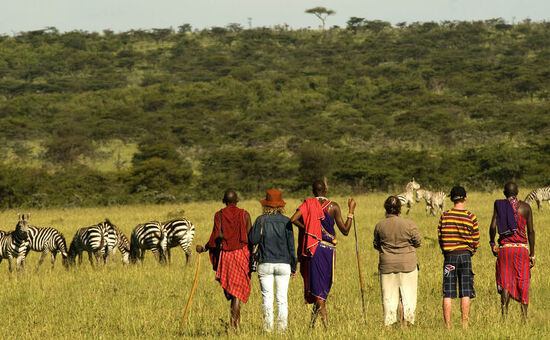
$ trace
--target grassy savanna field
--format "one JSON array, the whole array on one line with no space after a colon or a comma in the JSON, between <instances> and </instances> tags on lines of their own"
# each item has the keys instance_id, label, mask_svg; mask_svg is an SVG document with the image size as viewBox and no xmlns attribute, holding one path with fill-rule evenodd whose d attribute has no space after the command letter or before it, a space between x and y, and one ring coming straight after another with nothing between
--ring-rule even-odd
<instances>
[{"instance_id":1,"label":"grassy savanna field","mask_svg":"<svg viewBox=\"0 0 550 340\"><path fill-rule=\"evenodd\" d=\"M423 246L417 251L420 268L416 326L404 331L398 328L388 331L384 329L377 268L378 254L372 247L373 227L384 215L382 204L387 194L380 193L358 196L356 214L362 270L366 293L367 321L363 322L353 231L347 238L338 233L338 243L334 284L327 303L330 327L326 332L319 326L312 331L308 329L311 307L303 303L303 282L299 276L291 280L289 290L289 329L285 336L289 338L315 338L326 335L332 338L391 338L404 335L408 338L440 338L448 336L455 338L549 338L550 270L548 266L550 241L545 229L550 223L550 214L547 207L541 212L534 211L537 246L536 265L532 271L529 318L526 324L520 322L520 304L511 301L509 321L503 323L500 319L500 306L494 278L494 259L488 245L488 228L492 212L492 203L501 193L470 193L466 206L478 215L481 234L480 249L473 259L477 298L472 300L470 328L464 332L460 327L460 308L457 299L453 304L453 330L444 330L441 312L442 257L437 242L437 217L425 217L423 201L414 206L409 216L416 222L424 238ZM194 252L187 267L181 249L173 249L171 266L159 266L149 252L143 265L123 267L118 256L115 262L96 270L91 268L86 255L81 266L68 271L63 268L59 256L52 272L47 259L38 272L33 272L40 254L29 253L26 273L9 275L6 259L0 265L0 281L3 288L0 297L1 313L0 331L3 338L174 338L193 282L198 256ZM218 202L199 202L185 204L37 210L30 210L32 225L56 227L64 234L69 244L76 229L97 223L107 217L128 235L136 224L150 220L165 220L182 215L190 219L196 227L195 244L206 242L211 231L212 215L223 206ZM211 269L207 256L203 253L198 284L183 336L212 338L226 336L229 317L229 307ZM253 274L250 300L242 309L242 336L250 338L273 337L262 332L261 296L257 275ZM0 227L4 230L14 229L18 211L7 210L0 213ZM239 204L255 218L261 211L257 199L247 199ZM299 199L287 199L287 216L299 205ZM333 197L341 206L345 206L346 197ZM522 198L527 194L526 190L519 193Z\"/></svg>"}]
</instances>

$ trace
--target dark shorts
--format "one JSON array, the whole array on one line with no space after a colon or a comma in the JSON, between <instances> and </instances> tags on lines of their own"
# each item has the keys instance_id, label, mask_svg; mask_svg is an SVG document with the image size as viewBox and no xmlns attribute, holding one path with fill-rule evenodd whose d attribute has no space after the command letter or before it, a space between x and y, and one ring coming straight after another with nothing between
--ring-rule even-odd
<instances>
[{"instance_id":1,"label":"dark shorts","mask_svg":"<svg viewBox=\"0 0 550 340\"><path fill-rule=\"evenodd\" d=\"M471 258L471 254L459 254L455 255L445 255L445 258L443 266L443 298L457 298L457 281L458 283L458 292L459 290L458 298L466 297L475 298L474 281L474 274L472 270Z\"/></svg>"}]
</instances>

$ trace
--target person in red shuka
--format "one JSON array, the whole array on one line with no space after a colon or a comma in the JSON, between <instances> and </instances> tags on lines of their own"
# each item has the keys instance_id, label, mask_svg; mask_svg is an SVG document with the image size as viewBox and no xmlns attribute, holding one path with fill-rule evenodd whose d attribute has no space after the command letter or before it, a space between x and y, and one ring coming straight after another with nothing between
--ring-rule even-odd
<instances>
[{"instance_id":1,"label":"person in red shuka","mask_svg":"<svg viewBox=\"0 0 550 340\"><path fill-rule=\"evenodd\" d=\"M231 301L231 316L230 325L236 332L240 332L240 302L247 303L250 293L250 288L249 263L250 253L248 247L248 233L251 228L251 219L249 213L243 209L238 208L237 204L239 200L235 191L226 189L222 202L227 206L214 214L214 226L209 241L205 246L197 245L196 250L199 253L209 250L213 268L216 272L216 279L224 289L224 293L227 299Z\"/></svg>"}]
</instances>

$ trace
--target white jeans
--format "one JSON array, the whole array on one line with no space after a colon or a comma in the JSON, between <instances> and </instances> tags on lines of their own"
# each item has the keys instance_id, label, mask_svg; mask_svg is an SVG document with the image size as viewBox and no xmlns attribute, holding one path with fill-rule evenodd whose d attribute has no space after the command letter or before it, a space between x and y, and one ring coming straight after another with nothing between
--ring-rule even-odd
<instances>
[{"instance_id":1,"label":"white jeans","mask_svg":"<svg viewBox=\"0 0 550 340\"><path fill-rule=\"evenodd\" d=\"M275 282L275 294L277 302L277 326L279 331L285 331L287 328L287 320L288 312L287 293L291 270L290 264L280 263L261 263L258 267L257 271L260 283L263 300L264 328L267 331L272 331L273 327L274 311L273 313L274 290L274 280Z\"/></svg>"},{"instance_id":2,"label":"white jeans","mask_svg":"<svg viewBox=\"0 0 550 340\"><path fill-rule=\"evenodd\" d=\"M404 273L398 273L380 274L380 279L385 325L391 325L397 321L397 312L400 296L403 306L404 320L414 324L415 318L415 313L417 298L418 269L413 270L415 271Z\"/></svg>"}]
</instances>

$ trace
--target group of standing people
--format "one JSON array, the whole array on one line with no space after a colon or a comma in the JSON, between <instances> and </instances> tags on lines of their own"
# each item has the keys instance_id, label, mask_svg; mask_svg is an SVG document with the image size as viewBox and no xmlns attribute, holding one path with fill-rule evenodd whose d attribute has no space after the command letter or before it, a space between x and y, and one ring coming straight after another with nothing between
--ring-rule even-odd
<instances>
[{"instance_id":1,"label":"group of standing people","mask_svg":"<svg viewBox=\"0 0 550 340\"><path fill-rule=\"evenodd\" d=\"M296 275L298 261L300 265L300 273L304 281L304 296L307 303L313 304L312 327L320 315L324 326L329 325L325 303L332 285L335 249L337 243L335 225L345 236L350 232L356 203L352 197L348 201L348 212L345 222L339 205L326 197L327 187L323 181L315 181L312 186L314 197L307 199L297 209L291 218L285 217L285 204L281 191L274 189L267 190L265 199L260 201L264 212L252 224L249 213L237 207L239 199L235 191L229 189L224 193L223 203L227 206L215 214L213 230L207 244L195 247L198 253L209 251L216 277L224 291L225 296L231 303L231 327L237 331L240 327L240 304L247 302L250 292L250 256L252 246L257 245L259 264L257 269L263 300L264 328L267 332L273 330L286 331L288 322L288 314L287 291L290 278ZM293 225L299 228L298 244L295 248ZM273 301L277 300L277 320L274 324Z\"/></svg>"},{"instance_id":2,"label":"group of standing people","mask_svg":"<svg viewBox=\"0 0 550 340\"><path fill-rule=\"evenodd\" d=\"M195 247L198 253L209 251L213 268L226 297L231 303L231 327L239 332L241 302L246 303L250 293L250 263L251 249L255 244L259 264L257 268L263 300L264 330L286 331L288 322L287 290L290 279L296 275L298 261L304 284L304 297L306 302L313 305L311 327L320 315L324 327L329 326L325 302L332 286L337 227L344 236L348 235L352 225L356 203L352 197L348 201L348 214L343 217L340 206L326 197L327 187L323 181L315 181L312 186L314 197L305 200L290 218L286 217L281 191L275 189L267 190L265 199L260 201L264 211L253 224L249 212L237 207L239 200L236 192L230 189L224 193L223 202L226 207L215 213L213 229L208 244ZM422 238L414 222L400 216L401 204L397 196L389 196L384 203L386 217L375 226L373 245L379 253L379 274L385 325L389 328L400 320L404 326L414 324L419 270L415 249L422 245ZM515 183L510 182L505 185L504 193L507 199L496 201L490 229L490 247L497 259L496 266L497 289L501 295L502 313L506 317L510 297L522 303L523 316L527 316L530 269L534 264L535 237L531 210L529 205L517 199L518 189ZM450 198L454 204L453 208L442 213L437 229L440 247L444 256L443 269L443 314L446 327L450 329L451 301L458 296L461 300L462 326L467 328L470 302L475 295L471 257L475 254L479 244L479 227L476 215L465 208L466 190L458 186L452 188ZM293 225L298 227L298 244L295 252ZM273 300L277 300L277 318L274 324ZM498 229L499 235L498 244L493 243Z\"/></svg>"},{"instance_id":3,"label":"group of standing people","mask_svg":"<svg viewBox=\"0 0 550 340\"><path fill-rule=\"evenodd\" d=\"M413 221L400 217L401 206L398 197L391 196L385 201L386 217L375 226L373 246L379 251L379 272L385 325L389 328L398 321L398 314L404 326L413 324L417 297L418 267L416 256L416 248L421 247L422 237ZM495 271L497 290L501 295L502 317L507 316L510 297L521 303L523 317L526 318L529 299L530 270L535 264L535 237L531 207L526 203L517 199L518 187L514 182L508 182L504 187L505 199L495 200L493 215L489 229L491 250L497 258ZM443 296L443 315L446 327L451 328L452 299L459 297L461 301L462 327L468 328L470 300L476 296L474 286L474 276L471 259L477 251L479 244L479 224L475 214L465 208L467 197L464 187L456 186L451 189L450 198L454 205L451 209L442 213L437 227L439 244L444 257L442 286ZM498 243L494 242L498 230Z\"/></svg>"}]
</instances>

